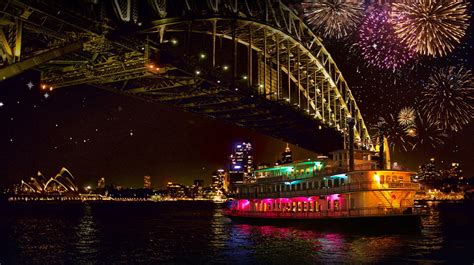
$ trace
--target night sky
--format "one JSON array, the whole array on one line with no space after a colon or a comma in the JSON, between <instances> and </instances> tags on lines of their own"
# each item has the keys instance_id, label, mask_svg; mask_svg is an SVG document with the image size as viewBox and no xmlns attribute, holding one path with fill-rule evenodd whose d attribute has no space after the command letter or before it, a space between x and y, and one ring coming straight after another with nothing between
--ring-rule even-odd
<instances>
[{"instance_id":1,"label":"night sky","mask_svg":"<svg viewBox=\"0 0 474 265\"><path fill-rule=\"evenodd\" d=\"M219 168L226 167L233 144L240 140L250 139L254 143L256 163L275 163L287 143L217 120L209 119L166 106L156 104L86 86L63 88L50 92L47 97L39 88L39 73L31 71L0 83L0 121L2 125L0 135L0 186L7 186L34 175L39 170L46 176L53 176L64 166L69 169L81 185L95 185L99 177L105 177L107 182L118 185L139 187L143 185L143 175L151 175L154 187L162 186L169 180L191 185L194 179L204 179L208 185L211 172ZM358 54L353 38L335 41L328 39L323 41L347 80L369 127L381 116L385 117L390 113L397 115L401 108L407 106L418 108L419 92L430 73L440 67L449 65L464 66L471 70L474 62L472 25L467 35L453 53L442 59L421 58L397 71L382 71L368 66ZM416 170L417 165L433 157L448 163L458 161L467 176L474 176L474 126L472 122L461 131L450 135L445 144L436 149L424 147L412 152L394 152L394 160ZM315 157L314 153L292 146L295 160Z\"/></svg>"}]
</instances>

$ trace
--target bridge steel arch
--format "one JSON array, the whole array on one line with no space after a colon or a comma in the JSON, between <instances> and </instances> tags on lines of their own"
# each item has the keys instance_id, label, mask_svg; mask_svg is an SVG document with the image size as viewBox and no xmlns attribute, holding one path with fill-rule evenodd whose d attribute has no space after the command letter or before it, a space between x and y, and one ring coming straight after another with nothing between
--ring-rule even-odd
<instances>
[{"instance_id":1,"label":"bridge steel arch","mask_svg":"<svg viewBox=\"0 0 474 265\"><path fill-rule=\"evenodd\" d=\"M2 13L10 22L8 29L13 33L0 51L4 60L0 68L0 75L4 79L32 68L40 70L43 88L49 89L85 84L151 101L178 106L186 110L214 117L224 118L236 124L245 126L312 149L315 144L304 145L299 138L314 135L316 127L337 132L345 138L347 130L346 118L350 117L355 120L355 138L360 148L373 149L369 134L361 113L345 79L321 41L294 11L280 1L270 0L155 0L141 1L133 0L93 1L89 2L98 15L94 17L86 14L80 5L64 7L65 3L60 1L47 4L29 0L9 2L2 7ZM178 62L164 64L154 61L152 54L160 51L164 45L168 45L173 34L208 36L211 49L210 69L187 58ZM219 71L217 44L222 39L233 44L234 48L231 79L226 81L226 75ZM136 32L127 31L110 39L107 32L120 23L133 26ZM236 80L238 61L245 61L248 79L243 83ZM288 136L274 130L280 126L289 126L287 132L297 127L299 123L305 123L297 129L305 132L298 136ZM47 40L42 50L32 47L25 47L30 39L37 39L38 35ZM256 111L232 116L231 113L240 112L249 108ZM109 25L110 16L115 16L115 21ZM236 53L243 48L247 51L242 55ZM289 117L295 118L293 123L288 122ZM198 68L203 70L201 75L196 72Z\"/></svg>"},{"instance_id":2,"label":"bridge steel arch","mask_svg":"<svg viewBox=\"0 0 474 265\"><path fill-rule=\"evenodd\" d=\"M224 38L247 47L248 86L257 88L259 93L263 95L268 99L278 101L283 100L305 111L315 119L345 134L347 130L347 118L353 118L355 122L355 140L361 147L369 149L373 148L368 131L355 99L338 67L320 40L314 33L296 14L280 1L275 2L266 0L256 1L227 1L207 0L210 13L206 13L207 17L196 18L178 17L170 18L162 17L152 22L153 26L143 32L147 34L159 34L160 41L164 41L167 32L190 32L211 35L213 50L211 54L214 67L216 59L216 38ZM260 58L259 66L255 70L252 61L254 56L256 52ZM258 80L253 80L253 71L259 71ZM184 6L191 10L192 2L188 0ZM283 84L282 74L289 76L286 80L288 84ZM258 12L253 10L252 6L258 8Z\"/></svg>"}]
</instances>

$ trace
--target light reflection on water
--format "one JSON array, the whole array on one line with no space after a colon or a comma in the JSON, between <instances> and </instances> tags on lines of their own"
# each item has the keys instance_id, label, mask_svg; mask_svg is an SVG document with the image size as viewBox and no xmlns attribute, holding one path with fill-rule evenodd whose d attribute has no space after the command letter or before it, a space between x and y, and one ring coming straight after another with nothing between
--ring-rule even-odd
<instances>
[{"instance_id":1,"label":"light reflection on water","mask_svg":"<svg viewBox=\"0 0 474 265\"><path fill-rule=\"evenodd\" d=\"M422 218L423 228L417 232L404 233L372 232L370 228L362 228L352 232L294 226L255 225L246 223L236 223L223 216L219 208L212 204L185 202L181 203L114 203L92 204L22 205L1 209L8 215L0 220L0 264L7 264L211 264L295 264L334 263L429 262L457 262L473 264L474 256L470 248L474 244L472 228L472 207L467 205L448 205L432 207L430 216Z\"/></svg>"}]
</instances>

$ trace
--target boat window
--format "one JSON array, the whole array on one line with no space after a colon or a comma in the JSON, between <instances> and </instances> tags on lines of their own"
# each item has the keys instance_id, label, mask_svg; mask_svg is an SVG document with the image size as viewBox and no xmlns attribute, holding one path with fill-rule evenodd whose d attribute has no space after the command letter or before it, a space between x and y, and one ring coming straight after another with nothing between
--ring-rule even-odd
<instances>
[{"instance_id":1,"label":"boat window","mask_svg":"<svg viewBox=\"0 0 474 265\"><path fill-rule=\"evenodd\" d=\"M331 188L333 187L333 181L332 180L328 180L328 187Z\"/></svg>"},{"instance_id":2,"label":"boat window","mask_svg":"<svg viewBox=\"0 0 474 265\"><path fill-rule=\"evenodd\" d=\"M355 199L354 198L350 198L350 208L353 209L355 208Z\"/></svg>"},{"instance_id":3,"label":"boat window","mask_svg":"<svg viewBox=\"0 0 474 265\"><path fill-rule=\"evenodd\" d=\"M327 210L330 210L331 208L331 200L328 200L327 203Z\"/></svg>"},{"instance_id":4,"label":"boat window","mask_svg":"<svg viewBox=\"0 0 474 265\"><path fill-rule=\"evenodd\" d=\"M339 184L340 180L341 179L338 178L334 179L334 185L335 187L339 187Z\"/></svg>"},{"instance_id":5,"label":"boat window","mask_svg":"<svg viewBox=\"0 0 474 265\"><path fill-rule=\"evenodd\" d=\"M334 200L334 209L335 211L339 210L339 200Z\"/></svg>"},{"instance_id":6,"label":"boat window","mask_svg":"<svg viewBox=\"0 0 474 265\"><path fill-rule=\"evenodd\" d=\"M302 185L302 189L305 190L307 189L307 185L305 181Z\"/></svg>"},{"instance_id":7,"label":"boat window","mask_svg":"<svg viewBox=\"0 0 474 265\"><path fill-rule=\"evenodd\" d=\"M345 182L345 179L343 178L340 179L341 184L342 186Z\"/></svg>"}]
</instances>

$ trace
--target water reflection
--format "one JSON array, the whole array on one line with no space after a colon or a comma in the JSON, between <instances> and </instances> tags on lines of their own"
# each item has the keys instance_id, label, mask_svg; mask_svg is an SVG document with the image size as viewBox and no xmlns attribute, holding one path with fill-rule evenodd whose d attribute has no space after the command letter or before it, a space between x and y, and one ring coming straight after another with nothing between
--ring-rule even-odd
<instances>
[{"instance_id":1,"label":"water reflection","mask_svg":"<svg viewBox=\"0 0 474 265\"><path fill-rule=\"evenodd\" d=\"M88 204L84 204L84 214L75 228L77 239L75 246L78 256L74 263L82 263L87 264L96 263L97 259L99 240L96 227L97 225L92 214L91 206Z\"/></svg>"},{"instance_id":2,"label":"water reflection","mask_svg":"<svg viewBox=\"0 0 474 265\"><path fill-rule=\"evenodd\" d=\"M474 245L474 236L470 225L474 219L468 210L460 206L432 207L430 216L423 218L423 227L419 232L405 233L380 231L374 232L371 227L358 227L350 232L322 227L283 225L258 225L235 222L223 216L220 208L210 204L161 204L157 203L145 204L108 203L93 204L38 206L2 210L9 217L0 221L0 263L5 264L303 264L326 263L403 263L416 262L429 263L436 262L461 263L472 262L474 255L469 246Z\"/></svg>"},{"instance_id":3,"label":"water reflection","mask_svg":"<svg viewBox=\"0 0 474 265\"><path fill-rule=\"evenodd\" d=\"M389 257L396 257L404 251L401 236L390 234L374 235L370 233L366 236L362 233L353 234L344 232L326 232L323 230L312 230L307 228L291 227L265 226L257 226L245 224L232 225L233 235L228 244L234 248L252 250L248 253L252 256L251 260L265 260L271 263L277 263L282 264L288 262L310 263L331 262L339 263L356 262L380 262Z\"/></svg>"}]
</instances>

